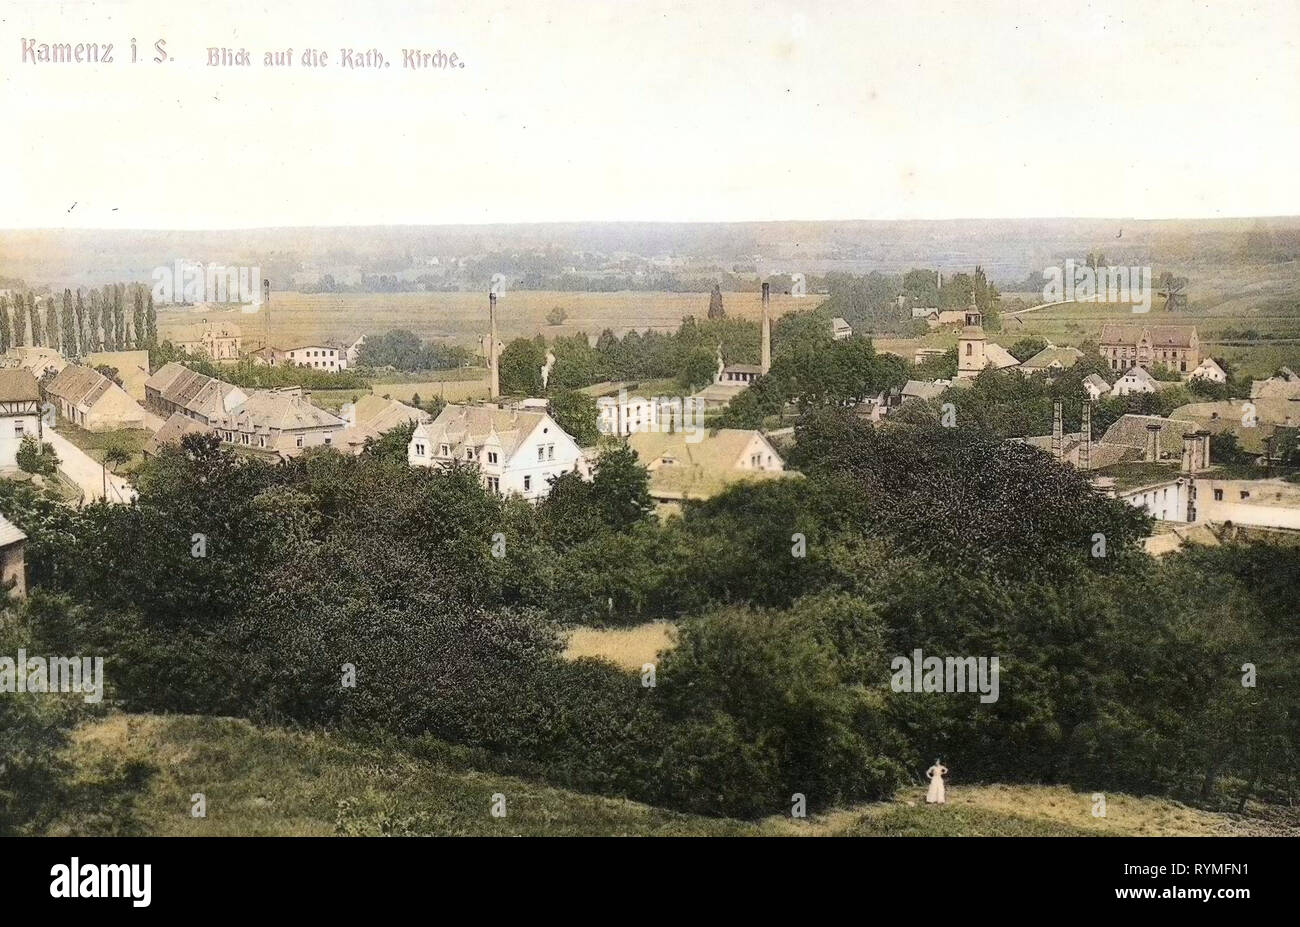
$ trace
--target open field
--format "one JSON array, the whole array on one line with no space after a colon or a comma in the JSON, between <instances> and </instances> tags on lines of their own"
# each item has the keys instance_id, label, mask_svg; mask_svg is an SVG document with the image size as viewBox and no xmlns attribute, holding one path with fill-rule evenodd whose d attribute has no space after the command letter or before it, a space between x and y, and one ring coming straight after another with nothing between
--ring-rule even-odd
<instances>
[{"instance_id":1,"label":"open field","mask_svg":"<svg viewBox=\"0 0 1300 927\"><path fill-rule=\"evenodd\" d=\"M240 719L114 714L79 729L67 754L75 769L74 792L88 799L69 802L49 834L236 835L752 835L791 836L914 835L1195 835L1297 832L1294 813L1272 808L1252 817L1210 813L1167 800L1108 793L1106 818L1093 818L1091 795L1058 786L951 785L947 806L927 806L920 786L901 790L893 801L856 806L796 821L781 813L754 822L686 815L626 800L593 796L491 772L477 753L429 739L399 744L361 742L342 735L258 727ZM494 792L506 795L507 817L494 819L488 811ZM205 795L207 816L191 817L191 795Z\"/></svg>"},{"instance_id":2,"label":"open field","mask_svg":"<svg viewBox=\"0 0 1300 927\"><path fill-rule=\"evenodd\" d=\"M488 300L481 292L306 294L280 291L271 297L270 338L275 347L286 348L327 339L350 342L360 335L401 328L412 330L425 340L442 340L472 347L488 329ZM548 337L584 332L594 336L608 327L620 335L630 329L676 330L684 316L706 317L710 294L625 291L611 293L519 290L506 292L498 301L498 333L503 341L544 332ZM178 326L203 319L231 321L241 328L245 349L257 348L266 338L266 316L208 306L198 310L171 310L159 312L159 338L166 339ZM758 319L761 315L760 293L723 293L724 307L728 315ZM816 306L821 297L810 296L803 298L774 294L771 301L772 316ZM547 323L546 314L558 306L567 311L567 320L557 327Z\"/></svg>"},{"instance_id":3,"label":"open field","mask_svg":"<svg viewBox=\"0 0 1300 927\"><path fill-rule=\"evenodd\" d=\"M575 659L586 657L604 659L628 670L639 672L646 662L655 662L660 651L670 648L675 642L673 624L665 621L654 621L630 628L612 628L608 629L581 627L570 632L564 653L566 659Z\"/></svg>"},{"instance_id":4,"label":"open field","mask_svg":"<svg viewBox=\"0 0 1300 927\"><path fill-rule=\"evenodd\" d=\"M114 468L114 472L127 472L137 466L143 459L143 448L152 436L153 432L148 430L125 428L102 432L92 432L84 429L59 416L57 424L58 433L82 450L97 462L102 463L107 449L111 447L119 447L129 452L131 456L127 462Z\"/></svg>"}]
</instances>

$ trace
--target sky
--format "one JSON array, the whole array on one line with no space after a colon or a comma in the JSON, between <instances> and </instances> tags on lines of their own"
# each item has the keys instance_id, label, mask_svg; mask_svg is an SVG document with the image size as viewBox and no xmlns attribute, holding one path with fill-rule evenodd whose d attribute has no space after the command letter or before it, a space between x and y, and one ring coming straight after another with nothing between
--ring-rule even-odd
<instances>
[{"instance_id":1,"label":"sky","mask_svg":"<svg viewBox=\"0 0 1300 927\"><path fill-rule=\"evenodd\" d=\"M922 0L631 0L223 2L6 0L0 8L1 228L177 228L587 221L730 221L1085 216L1155 218L1300 214L1300 2L1282 2ZM41 43L114 43L112 64L23 61L23 39ZM402 49L456 53L461 68L417 70L403 67ZM339 66L341 49L380 49L389 67L349 69ZM208 48L248 49L250 66L208 66ZM307 47L329 52L328 67L303 67ZM265 52L294 50L289 67L264 66ZM154 63L156 40L165 40L165 62Z\"/></svg>"}]
</instances>

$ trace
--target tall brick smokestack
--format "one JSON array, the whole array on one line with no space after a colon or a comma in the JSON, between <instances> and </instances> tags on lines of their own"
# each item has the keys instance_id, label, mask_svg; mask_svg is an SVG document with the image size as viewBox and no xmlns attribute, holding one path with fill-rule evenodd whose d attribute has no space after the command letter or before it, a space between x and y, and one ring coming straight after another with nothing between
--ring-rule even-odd
<instances>
[{"instance_id":1,"label":"tall brick smokestack","mask_svg":"<svg viewBox=\"0 0 1300 927\"><path fill-rule=\"evenodd\" d=\"M1064 455L1063 448L1063 431L1062 404L1059 400L1053 403L1053 427L1051 443L1051 450L1053 458L1058 461L1062 460Z\"/></svg>"},{"instance_id":2,"label":"tall brick smokestack","mask_svg":"<svg viewBox=\"0 0 1300 927\"><path fill-rule=\"evenodd\" d=\"M1147 440L1145 458L1146 462L1158 462L1160 454L1160 444L1161 424L1154 422L1149 422L1146 427L1147 429Z\"/></svg>"},{"instance_id":3,"label":"tall brick smokestack","mask_svg":"<svg viewBox=\"0 0 1300 927\"><path fill-rule=\"evenodd\" d=\"M489 291L489 318L490 323L488 353L488 359L490 374L489 393L490 399L495 400L499 397L500 392L499 379L497 341L496 310L497 297L495 291Z\"/></svg>"},{"instance_id":4,"label":"tall brick smokestack","mask_svg":"<svg viewBox=\"0 0 1300 927\"><path fill-rule=\"evenodd\" d=\"M771 330L769 309L770 287L769 282L762 282L762 320L761 343L761 356L760 365L762 375L768 375L771 364Z\"/></svg>"},{"instance_id":5,"label":"tall brick smokestack","mask_svg":"<svg viewBox=\"0 0 1300 927\"><path fill-rule=\"evenodd\" d=\"M1086 471L1091 469L1090 459L1091 441L1092 436L1091 429L1091 403L1085 400L1082 407L1082 422L1081 427L1082 439L1079 449L1078 469Z\"/></svg>"},{"instance_id":6,"label":"tall brick smokestack","mask_svg":"<svg viewBox=\"0 0 1300 927\"><path fill-rule=\"evenodd\" d=\"M273 358L269 352L271 345L270 313L271 307L271 289L269 279L263 279L261 283L261 295L262 303L261 310L264 314L264 323L265 339L264 348L268 349L267 361L270 362Z\"/></svg>"}]
</instances>

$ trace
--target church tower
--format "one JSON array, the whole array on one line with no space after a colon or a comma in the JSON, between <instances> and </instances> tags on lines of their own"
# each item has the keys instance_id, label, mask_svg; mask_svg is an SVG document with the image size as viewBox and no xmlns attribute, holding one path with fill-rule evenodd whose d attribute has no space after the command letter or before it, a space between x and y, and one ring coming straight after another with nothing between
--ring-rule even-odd
<instances>
[{"instance_id":1,"label":"church tower","mask_svg":"<svg viewBox=\"0 0 1300 927\"><path fill-rule=\"evenodd\" d=\"M982 324L982 314L977 307L972 289L971 303L965 314L965 323L958 342L958 378L973 378L983 370L987 362L986 351L986 339Z\"/></svg>"}]
</instances>

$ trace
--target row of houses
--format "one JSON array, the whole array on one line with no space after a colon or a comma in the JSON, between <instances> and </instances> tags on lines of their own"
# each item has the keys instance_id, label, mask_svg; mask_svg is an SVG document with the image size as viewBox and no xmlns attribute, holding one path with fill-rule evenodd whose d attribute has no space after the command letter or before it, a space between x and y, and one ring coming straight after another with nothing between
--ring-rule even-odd
<instances>
[{"instance_id":1,"label":"row of houses","mask_svg":"<svg viewBox=\"0 0 1300 927\"><path fill-rule=\"evenodd\" d=\"M271 366L295 365L330 372L342 371L357 364L364 335L347 344L330 341L302 344L288 348L264 346L248 353L254 362ZM241 329L235 322L227 319L210 320L205 318L197 322L171 326L168 330L168 339L176 348L192 356L201 354L218 361L238 360L243 354Z\"/></svg>"},{"instance_id":2,"label":"row of houses","mask_svg":"<svg viewBox=\"0 0 1300 927\"><path fill-rule=\"evenodd\" d=\"M580 447L547 412L526 405L511 407L492 405L447 405L436 419L416 425L408 446L408 462L411 466L446 467L465 463L477 466L483 485L494 493L538 501L549 495L551 480L571 471L589 479L596 449ZM622 436L648 470L650 495L661 504L674 505L690 499L706 498L737 482L789 476L780 453L768 438L756 430L722 429L707 434L665 430L647 421Z\"/></svg>"}]
</instances>

